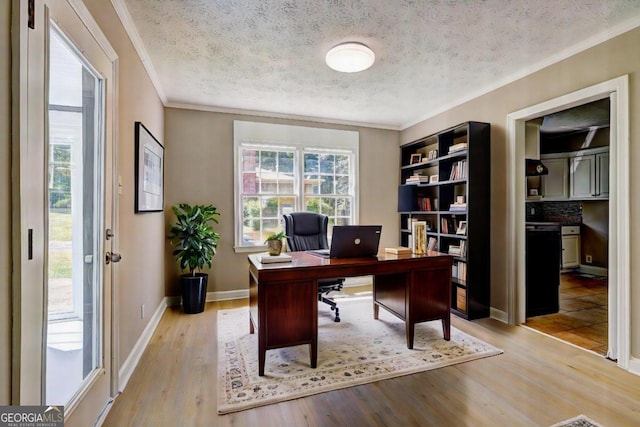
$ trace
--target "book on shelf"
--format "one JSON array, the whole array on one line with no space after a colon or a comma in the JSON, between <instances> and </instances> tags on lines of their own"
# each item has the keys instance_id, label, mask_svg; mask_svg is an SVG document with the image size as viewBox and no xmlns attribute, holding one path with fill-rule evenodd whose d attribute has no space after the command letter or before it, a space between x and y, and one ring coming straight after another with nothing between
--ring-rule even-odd
<instances>
[{"instance_id":1,"label":"book on shelf","mask_svg":"<svg viewBox=\"0 0 640 427\"><path fill-rule=\"evenodd\" d=\"M461 251L460 246L456 245L449 245L448 252L448 254L453 255L460 256Z\"/></svg>"},{"instance_id":2,"label":"book on shelf","mask_svg":"<svg viewBox=\"0 0 640 427\"><path fill-rule=\"evenodd\" d=\"M432 203L431 199L427 197L418 197L417 201L419 210L424 211L430 211L434 210L434 203Z\"/></svg>"},{"instance_id":3,"label":"book on shelf","mask_svg":"<svg viewBox=\"0 0 640 427\"><path fill-rule=\"evenodd\" d=\"M466 179L468 171L467 170L467 160L461 160L452 165L449 180L457 180Z\"/></svg>"},{"instance_id":4,"label":"book on shelf","mask_svg":"<svg viewBox=\"0 0 640 427\"><path fill-rule=\"evenodd\" d=\"M453 153L458 151L467 149L468 145L467 142L461 142L453 144L449 148L448 153Z\"/></svg>"},{"instance_id":5,"label":"book on shelf","mask_svg":"<svg viewBox=\"0 0 640 427\"><path fill-rule=\"evenodd\" d=\"M270 255L267 253L263 253L265 254L260 254L258 257L258 261L263 264L291 262L292 258L291 256L285 253L282 253L278 255Z\"/></svg>"},{"instance_id":6,"label":"book on shelf","mask_svg":"<svg viewBox=\"0 0 640 427\"><path fill-rule=\"evenodd\" d=\"M397 246L399 247L386 247L385 250L386 253L397 254L407 254L412 252L410 248L402 246Z\"/></svg>"},{"instance_id":7,"label":"book on shelf","mask_svg":"<svg viewBox=\"0 0 640 427\"><path fill-rule=\"evenodd\" d=\"M434 237L429 237L428 241L427 250L432 251L437 250L437 239Z\"/></svg>"},{"instance_id":8,"label":"book on shelf","mask_svg":"<svg viewBox=\"0 0 640 427\"><path fill-rule=\"evenodd\" d=\"M452 203L454 204L450 204L449 209L451 211L465 211L467 208L467 204L465 203Z\"/></svg>"},{"instance_id":9,"label":"book on shelf","mask_svg":"<svg viewBox=\"0 0 640 427\"><path fill-rule=\"evenodd\" d=\"M412 184L429 183L430 176L416 175L412 175L405 180L405 184Z\"/></svg>"},{"instance_id":10,"label":"book on shelf","mask_svg":"<svg viewBox=\"0 0 640 427\"><path fill-rule=\"evenodd\" d=\"M463 280L466 280L467 265L466 262L457 261L453 263L452 268L452 277Z\"/></svg>"}]
</instances>

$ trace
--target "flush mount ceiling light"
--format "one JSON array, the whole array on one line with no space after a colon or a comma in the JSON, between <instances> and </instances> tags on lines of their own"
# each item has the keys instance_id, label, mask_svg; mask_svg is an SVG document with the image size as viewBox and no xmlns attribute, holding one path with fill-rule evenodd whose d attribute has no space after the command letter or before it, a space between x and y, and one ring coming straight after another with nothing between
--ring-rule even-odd
<instances>
[{"instance_id":1,"label":"flush mount ceiling light","mask_svg":"<svg viewBox=\"0 0 640 427\"><path fill-rule=\"evenodd\" d=\"M325 59L328 66L333 69L340 72L350 73L359 72L367 69L372 66L375 60L375 55L373 51L365 45L357 42L347 42L339 44L328 51Z\"/></svg>"}]
</instances>

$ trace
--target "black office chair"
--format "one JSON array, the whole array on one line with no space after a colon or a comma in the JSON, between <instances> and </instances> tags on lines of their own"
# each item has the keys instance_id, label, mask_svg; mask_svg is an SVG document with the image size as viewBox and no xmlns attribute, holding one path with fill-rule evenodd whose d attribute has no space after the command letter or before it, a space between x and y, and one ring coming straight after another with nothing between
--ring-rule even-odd
<instances>
[{"instance_id":1,"label":"black office chair","mask_svg":"<svg viewBox=\"0 0 640 427\"><path fill-rule=\"evenodd\" d=\"M283 215L288 246L290 251L301 251L323 249L329 248L327 237L328 216L311 212L296 212ZM340 322L339 309L336 302L326 297L331 291L341 291L345 280L344 278L337 278L335 279L320 279L318 282L318 300L328 304L335 313L335 322Z\"/></svg>"}]
</instances>

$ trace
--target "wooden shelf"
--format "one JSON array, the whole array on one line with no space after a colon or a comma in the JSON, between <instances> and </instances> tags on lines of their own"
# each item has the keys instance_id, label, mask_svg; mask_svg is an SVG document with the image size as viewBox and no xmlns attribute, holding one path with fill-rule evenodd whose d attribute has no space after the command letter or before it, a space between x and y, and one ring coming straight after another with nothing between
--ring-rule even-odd
<instances>
[{"instance_id":1,"label":"wooden shelf","mask_svg":"<svg viewBox=\"0 0 640 427\"><path fill-rule=\"evenodd\" d=\"M426 221L432 230L427 233L427 238L437 238L437 251L448 253L449 245L465 246L465 256L452 256L456 269L462 269L463 279L452 277L452 313L470 320L489 316L490 298L490 253L489 249L490 235L490 127L489 123L467 122L401 146L400 182L405 183L407 178L415 174L438 175L438 182L402 185L399 191L399 203L406 211L400 212L401 220L400 241L403 246L411 246L411 222L415 220ZM434 150L447 154L416 164L409 164L413 154L420 154L424 157ZM455 202L461 195L467 205L467 210L448 210L449 206ZM423 206L425 201L432 206L446 207L447 210L420 211L416 207ZM460 221L467 221L467 235L454 234ZM450 146L464 142L467 147L448 154ZM444 221L447 226L447 233L443 233ZM458 179L449 179L457 175Z\"/></svg>"}]
</instances>

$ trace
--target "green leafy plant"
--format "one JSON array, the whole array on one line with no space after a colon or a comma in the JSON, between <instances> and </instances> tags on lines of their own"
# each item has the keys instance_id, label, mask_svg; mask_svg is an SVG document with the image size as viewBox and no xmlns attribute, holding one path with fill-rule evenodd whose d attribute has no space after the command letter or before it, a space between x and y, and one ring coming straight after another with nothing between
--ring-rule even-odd
<instances>
[{"instance_id":1,"label":"green leafy plant","mask_svg":"<svg viewBox=\"0 0 640 427\"><path fill-rule=\"evenodd\" d=\"M181 269L186 271L195 276L196 272L200 272L205 266L211 268L212 260L216 253L220 234L214 231L211 223L219 223L217 218L220 214L213 205L200 205L177 204L171 207L178 221L170 226L169 235L172 244L175 248L173 254L176 258Z\"/></svg>"},{"instance_id":2,"label":"green leafy plant","mask_svg":"<svg viewBox=\"0 0 640 427\"><path fill-rule=\"evenodd\" d=\"M286 236L286 235L284 231L280 231L280 232L269 235L265 241L265 243L271 241L277 240L281 240L285 238Z\"/></svg>"}]
</instances>

